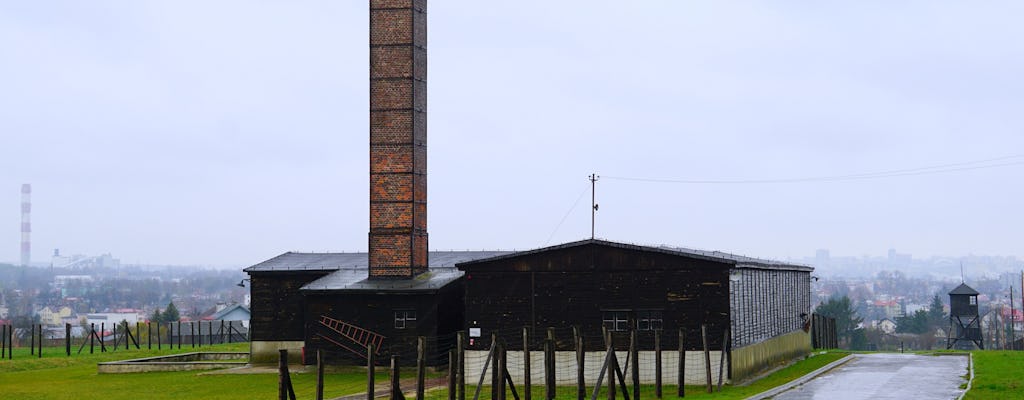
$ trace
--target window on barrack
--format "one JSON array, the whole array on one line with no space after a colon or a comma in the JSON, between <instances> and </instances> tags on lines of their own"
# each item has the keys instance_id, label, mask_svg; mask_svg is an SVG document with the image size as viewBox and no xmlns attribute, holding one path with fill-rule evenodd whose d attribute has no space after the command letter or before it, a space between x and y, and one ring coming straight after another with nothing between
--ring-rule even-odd
<instances>
[{"instance_id":1,"label":"window on barrack","mask_svg":"<svg viewBox=\"0 0 1024 400\"><path fill-rule=\"evenodd\" d=\"M397 329L410 329L415 327L415 323L417 318L415 310L397 310L394 312L395 318L395 323L394 327Z\"/></svg>"},{"instance_id":2,"label":"window on barrack","mask_svg":"<svg viewBox=\"0 0 1024 400\"><path fill-rule=\"evenodd\" d=\"M663 329L663 323L662 310L637 310L637 330L642 331L659 331Z\"/></svg>"},{"instance_id":3,"label":"window on barrack","mask_svg":"<svg viewBox=\"0 0 1024 400\"><path fill-rule=\"evenodd\" d=\"M603 318L603 326L610 331L625 331L629 330L629 310L606 310L602 312Z\"/></svg>"}]
</instances>

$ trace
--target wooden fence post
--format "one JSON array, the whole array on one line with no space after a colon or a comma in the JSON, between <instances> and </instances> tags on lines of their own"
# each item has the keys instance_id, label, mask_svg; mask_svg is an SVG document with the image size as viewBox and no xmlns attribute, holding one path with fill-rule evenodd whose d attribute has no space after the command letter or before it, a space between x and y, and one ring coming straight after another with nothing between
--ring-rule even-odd
<instances>
[{"instance_id":1,"label":"wooden fence post","mask_svg":"<svg viewBox=\"0 0 1024 400\"><path fill-rule=\"evenodd\" d=\"M71 326L68 322L65 325L66 350L67 357L71 355Z\"/></svg>"},{"instance_id":2,"label":"wooden fence post","mask_svg":"<svg viewBox=\"0 0 1024 400\"><path fill-rule=\"evenodd\" d=\"M416 400L424 400L425 384L425 363L426 341L426 337L420 336L417 341L417 383Z\"/></svg>"},{"instance_id":3,"label":"wooden fence post","mask_svg":"<svg viewBox=\"0 0 1024 400\"><path fill-rule=\"evenodd\" d=\"M616 368L617 361L614 347L612 341L612 337L609 331L606 336L608 356L608 361L607 365L609 382L608 383L608 392L607 396L608 400L615 400L616 394L616 387L615 383L616 379Z\"/></svg>"},{"instance_id":4,"label":"wooden fence post","mask_svg":"<svg viewBox=\"0 0 1024 400\"><path fill-rule=\"evenodd\" d=\"M178 349L181 349L182 342L181 327L181 320L177 321L177 339Z\"/></svg>"},{"instance_id":5,"label":"wooden fence post","mask_svg":"<svg viewBox=\"0 0 1024 400\"><path fill-rule=\"evenodd\" d=\"M585 363L584 340L581 334L577 334L576 340L577 376L577 400L585 400L586 396L586 390L585 373L584 369Z\"/></svg>"},{"instance_id":6,"label":"wooden fence post","mask_svg":"<svg viewBox=\"0 0 1024 400\"><path fill-rule=\"evenodd\" d=\"M456 382L457 400L465 400L465 350L466 344L465 335L465 331L460 331L457 335L457 347L456 351L457 365L457 377Z\"/></svg>"},{"instance_id":7,"label":"wooden fence post","mask_svg":"<svg viewBox=\"0 0 1024 400\"><path fill-rule=\"evenodd\" d=\"M317 348L317 374L316 395L316 400L323 400L324 378L324 363L322 349Z\"/></svg>"},{"instance_id":8,"label":"wooden fence post","mask_svg":"<svg viewBox=\"0 0 1024 400\"><path fill-rule=\"evenodd\" d=\"M654 333L655 366L655 392L656 398L661 399L663 395L662 388L662 358L660 340L661 334L661 330L655 330Z\"/></svg>"},{"instance_id":9,"label":"wooden fence post","mask_svg":"<svg viewBox=\"0 0 1024 400\"><path fill-rule=\"evenodd\" d=\"M531 371L531 365L529 343L529 327L523 327L522 333L524 364L524 396L525 400L531 400L532 396Z\"/></svg>"},{"instance_id":10,"label":"wooden fence post","mask_svg":"<svg viewBox=\"0 0 1024 400\"><path fill-rule=\"evenodd\" d=\"M447 383L448 394L447 399L450 400L456 400L457 395L456 391L457 373L457 358L455 349L450 349L448 355L449 355Z\"/></svg>"},{"instance_id":11,"label":"wooden fence post","mask_svg":"<svg viewBox=\"0 0 1024 400\"><path fill-rule=\"evenodd\" d=\"M506 396L506 371L507 367L506 352L505 346L501 342L499 344L497 355L498 355L498 361L496 371L498 378L498 384L496 388L492 388L492 390L496 389L498 395L496 400L505 400Z\"/></svg>"},{"instance_id":12,"label":"wooden fence post","mask_svg":"<svg viewBox=\"0 0 1024 400\"><path fill-rule=\"evenodd\" d=\"M390 394L389 400L404 400L404 396L401 392L400 383L400 376L399 357L396 355L391 355L391 361Z\"/></svg>"},{"instance_id":13,"label":"wooden fence post","mask_svg":"<svg viewBox=\"0 0 1024 400\"><path fill-rule=\"evenodd\" d=\"M721 348L720 360L719 365L719 373L717 385L717 391L721 392L722 388L724 371L724 366L726 359L730 338L730 331L728 328L724 330L723 340Z\"/></svg>"},{"instance_id":14,"label":"wooden fence post","mask_svg":"<svg viewBox=\"0 0 1024 400\"><path fill-rule=\"evenodd\" d=\"M288 369L288 350L283 349L279 350L278 367L278 400L295 400L295 389L292 388L292 376Z\"/></svg>"},{"instance_id":15,"label":"wooden fence post","mask_svg":"<svg viewBox=\"0 0 1024 400\"><path fill-rule=\"evenodd\" d=\"M367 345L367 400L374 400L375 396L375 359L374 355L375 351L373 342Z\"/></svg>"},{"instance_id":16,"label":"wooden fence post","mask_svg":"<svg viewBox=\"0 0 1024 400\"><path fill-rule=\"evenodd\" d=\"M6 359L7 346L6 343L6 337L7 325L0 324L0 359Z\"/></svg>"},{"instance_id":17,"label":"wooden fence post","mask_svg":"<svg viewBox=\"0 0 1024 400\"><path fill-rule=\"evenodd\" d=\"M706 324L701 324L701 333L703 346L705 370L706 385L706 389L707 393L712 393L713 391L710 362L710 353L708 341L707 336Z\"/></svg>"},{"instance_id":18,"label":"wooden fence post","mask_svg":"<svg viewBox=\"0 0 1024 400\"><path fill-rule=\"evenodd\" d=\"M35 325L30 325L30 355L35 355L36 341L36 329Z\"/></svg>"},{"instance_id":19,"label":"wooden fence post","mask_svg":"<svg viewBox=\"0 0 1024 400\"><path fill-rule=\"evenodd\" d=\"M629 355L631 363L631 377L633 388L632 400L640 400L640 387L639 364L639 353L637 339L635 330L631 330L630 339L631 343L630 344L631 354Z\"/></svg>"},{"instance_id":20,"label":"wooden fence post","mask_svg":"<svg viewBox=\"0 0 1024 400\"><path fill-rule=\"evenodd\" d=\"M685 351L685 333L683 328L680 328L678 334L678 357L677 380L677 396L681 398L685 396L685 368L686 362Z\"/></svg>"},{"instance_id":21,"label":"wooden fence post","mask_svg":"<svg viewBox=\"0 0 1024 400\"><path fill-rule=\"evenodd\" d=\"M491 383L490 387L491 395L491 400L498 400L498 396L499 380L500 376L499 371L499 355L500 351L498 347L497 337L497 333L491 333L491 349L492 356L490 360L491 378Z\"/></svg>"},{"instance_id":22,"label":"wooden fence post","mask_svg":"<svg viewBox=\"0 0 1024 400\"><path fill-rule=\"evenodd\" d=\"M43 325L39 323L38 327L39 335L39 339L38 343L39 347L37 352L38 358L42 358L43 344L44 336L43 329Z\"/></svg>"},{"instance_id":23,"label":"wooden fence post","mask_svg":"<svg viewBox=\"0 0 1024 400\"><path fill-rule=\"evenodd\" d=\"M287 400L287 396L286 377L288 373L287 360L287 350L282 348L279 352L279 361L278 365L279 383L278 400Z\"/></svg>"},{"instance_id":24,"label":"wooden fence post","mask_svg":"<svg viewBox=\"0 0 1024 400\"><path fill-rule=\"evenodd\" d=\"M546 388L546 400L553 400L556 395L556 390L555 385L556 381L555 368L555 356L556 346L553 337L553 330L548 329L549 335L545 342L545 374L546 380L545 384Z\"/></svg>"}]
</instances>

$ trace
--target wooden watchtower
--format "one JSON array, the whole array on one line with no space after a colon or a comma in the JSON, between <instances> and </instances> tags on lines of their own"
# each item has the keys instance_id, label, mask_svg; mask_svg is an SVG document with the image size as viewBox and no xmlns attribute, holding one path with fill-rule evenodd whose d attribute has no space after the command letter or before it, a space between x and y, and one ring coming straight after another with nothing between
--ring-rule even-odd
<instances>
[{"instance_id":1,"label":"wooden watchtower","mask_svg":"<svg viewBox=\"0 0 1024 400\"><path fill-rule=\"evenodd\" d=\"M950 327L947 333L947 349L954 348L968 350L973 349L971 342L979 349L984 349L977 300L978 292L972 288L963 283L950 292L950 313L949 317Z\"/></svg>"}]
</instances>

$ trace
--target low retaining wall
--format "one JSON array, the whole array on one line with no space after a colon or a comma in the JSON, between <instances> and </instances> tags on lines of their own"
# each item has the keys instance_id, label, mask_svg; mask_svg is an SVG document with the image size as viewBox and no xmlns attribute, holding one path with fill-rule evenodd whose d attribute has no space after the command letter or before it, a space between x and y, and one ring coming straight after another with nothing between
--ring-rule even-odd
<instances>
[{"instance_id":1,"label":"low retaining wall","mask_svg":"<svg viewBox=\"0 0 1024 400\"><path fill-rule=\"evenodd\" d=\"M279 350L284 349L288 350L289 363L301 363L302 359L302 350L305 345L304 341L252 341L250 344L250 362L253 364L269 364L276 365L279 361Z\"/></svg>"},{"instance_id":2,"label":"low retaining wall","mask_svg":"<svg viewBox=\"0 0 1024 400\"><path fill-rule=\"evenodd\" d=\"M244 366L248 363L248 353L232 352L196 352L190 353L125 360L120 361L99 363L98 370L99 374L112 373L166 372L171 371L204 370L230 368Z\"/></svg>"},{"instance_id":3,"label":"low retaining wall","mask_svg":"<svg viewBox=\"0 0 1024 400\"><path fill-rule=\"evenodd\" d=\"M556 351L555 355L556 385L573 385L577 384L576 353L571 351ZM689 385L703 385L705 381L704 353L700 351L687 351L685 357L685 383ZM466 351L466 384L475 385L479 380L488 351ZM585 352L584 367L584 376L587 384L593 386L596 382L607 353L603 351ZM662 350L662 381L664 385L673 385L677 382L678 366L678 350ZM655 351L638 351L640 380L644 384L655 384ZM517 385L523 383L524 369L524 353L520 351L507 351L507 366L510 376ZM544 353L540 351L530 351L531 381L533 385L544 385ZM721 351L710 351L712 380L717 383ZM627 351L616 351L620 368L624 368L628 355ZM489 368L483 384L490 385L490 372ZM722 370L728 376L728 359ZM629 381L630 372L622 371ZM608 379L606 374L604 383Z\"/></svg>"},{"instance_id":4,"label":"low retaining wall","mask_svg":"<svg viewBox=\"0 0 1024 400\"><path fill-rule=\"evenodd\" d=\"M732 379L737 381L748 378L769 367L796 358L805 356L811 352L811 338L809 334L802 331L796 331L761 342L732 350Z\"/></svg>"}]
</instances>

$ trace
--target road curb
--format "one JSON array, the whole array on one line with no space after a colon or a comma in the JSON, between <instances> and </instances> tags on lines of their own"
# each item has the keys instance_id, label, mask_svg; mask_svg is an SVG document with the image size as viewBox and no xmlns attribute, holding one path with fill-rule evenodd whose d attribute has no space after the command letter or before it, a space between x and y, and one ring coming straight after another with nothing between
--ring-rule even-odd
<instances>
[{"instance_id":1,"label":"road curb","mask_svg":"<svg viewBox=\"0 0 1024 400\"><path fill-rule=\"evenodd\" d=\"M968 353L969 361L969 366L970 376L965 389L963 393L956 399L962 400L971 389L972 385L975 375L973 360L973 352Z\"/></svg>"},{"instance_id":2,"label":"road curb","mask_svg":"<svg viewBox=\"0 0 1024 400\"><path fill-rule=\"evenodd\" d=\"M801 385L814 378L846 363L857 357L854 353L832 362L824 366L801 377L787 383L766 391L747 398L744 400L761 400L770 398L795 387Z\"/></svg>"}]
</instances>

